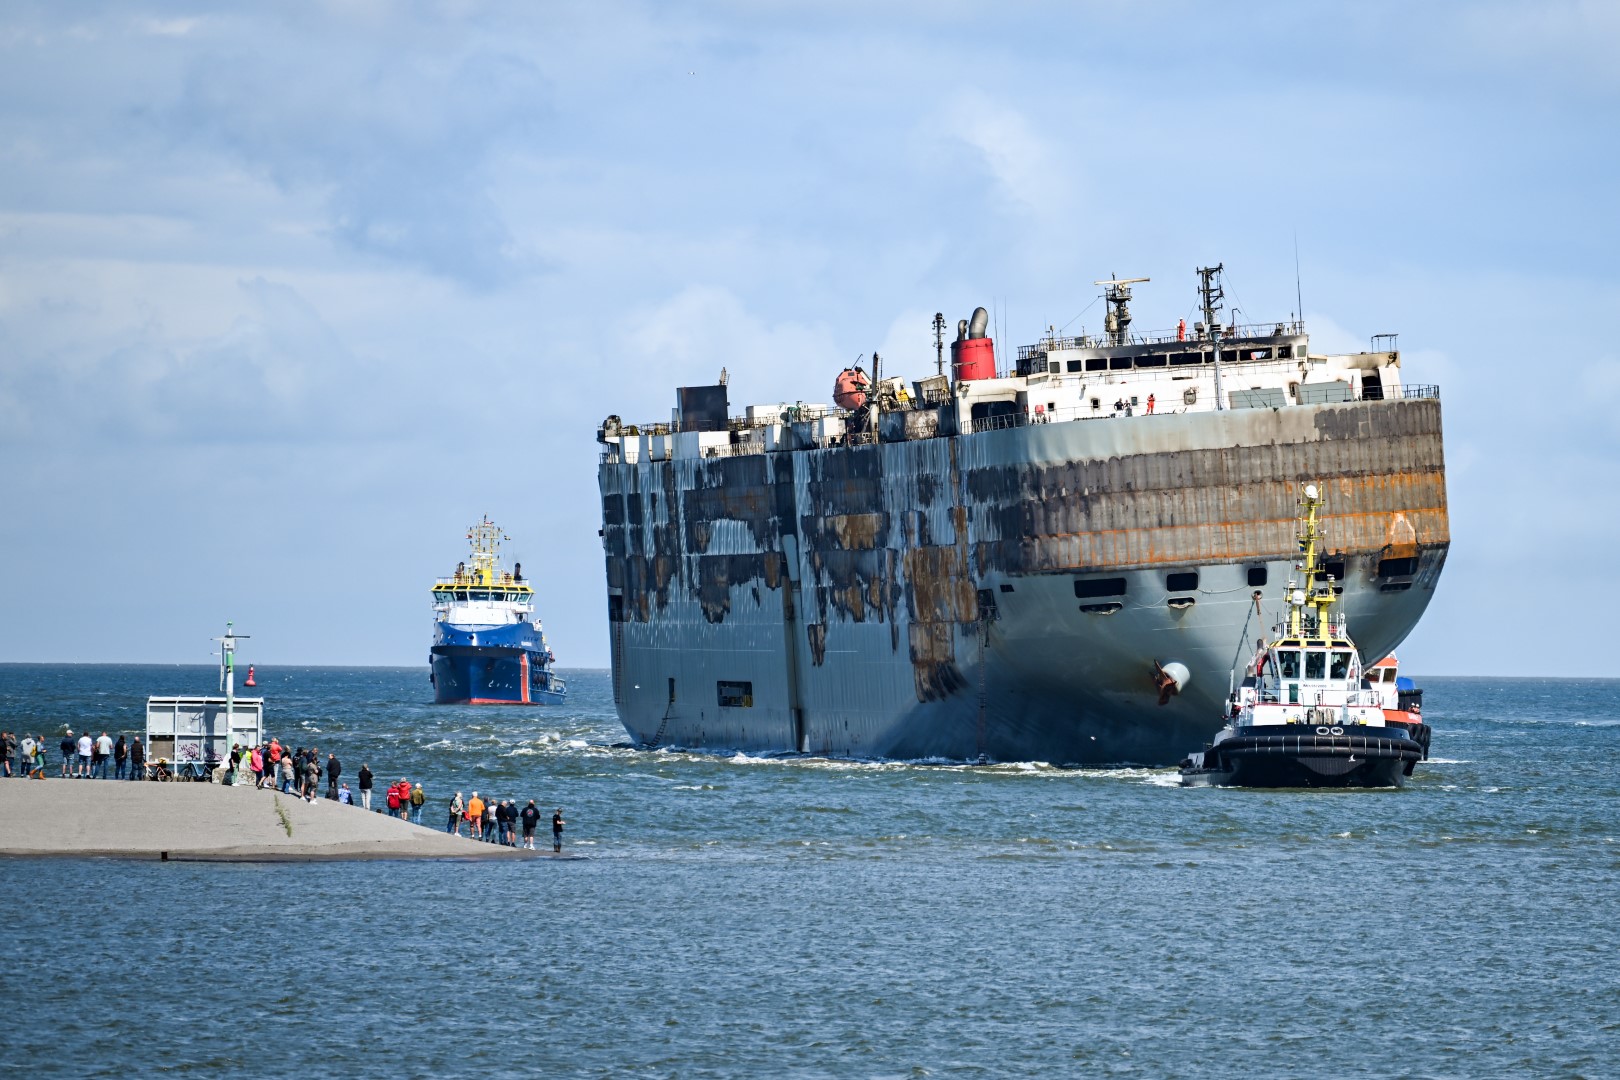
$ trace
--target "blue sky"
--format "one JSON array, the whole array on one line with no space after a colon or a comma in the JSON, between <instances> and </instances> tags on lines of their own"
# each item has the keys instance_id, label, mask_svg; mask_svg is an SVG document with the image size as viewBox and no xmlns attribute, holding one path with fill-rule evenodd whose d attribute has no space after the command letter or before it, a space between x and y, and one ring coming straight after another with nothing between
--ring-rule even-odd
<instances>
[{"instance_id":1,"label":"blue sky","mask_svg":"<svg viewBox=\"0 0 1620 1080\"><path fill-rule=\"evenodd\" d=\"M1620 6L1597 2L1406 4L529 3L33 4L12 1L0 19L0 551L9 575L0 660L204 662L225 618L255 636L246 658L265 663L422 664L430 632L426 586L463 556L465 526L490 513L537 581L549 635L563 665L600 666L608 659L592 437L602 416L666 417L676 385L731 371L733 403L825 399L838 367L877 348L895 373L932 370L931 315L1004 305L1006 345L1030 342L1047 324L1097 327L1096 277L1152 276L1137 292L1137 327L1167 327L1192 309L1194 266L1224 260L1233 302L1257 321L1295 310L1295 240L1314 345L1360 348L1374 332L1399 332L1407 380L1442 385L1454 548L1429 614L1401 652L1417 673L1620 675L1620 634L1576 567L1620 545L1616 259Z\"/></svg>"}]
</instances>

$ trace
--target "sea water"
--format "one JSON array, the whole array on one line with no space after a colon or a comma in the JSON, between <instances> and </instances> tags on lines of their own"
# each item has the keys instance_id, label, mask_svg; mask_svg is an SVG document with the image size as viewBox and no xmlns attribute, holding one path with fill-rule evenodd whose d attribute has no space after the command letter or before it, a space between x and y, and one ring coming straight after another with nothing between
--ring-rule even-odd
<instances>
[{"instance_id":1,"label":"sea water","mask_svg":"<svg viewBox=\"0 0 1620 1080\"><path fill-rule=\"evenodd\" d=\"M264 1075L531 1076L1620 1075L1620 794L1620 680L1424 679L1434 753L1403 791L1310 792L1179 789L1173 769L1061 769L1035 763L968 767L639 751L624 746L605 672L571 672L565 707L435 707L423 669L264 668L257 672L271 734L340 755L348 780L367 762L382 786L404 775L425 785L428 827L442 827L454 791L564 808L568 861L216 865L79 859L0 861L2 1061L33 1076L165 1071ZM0 665L0 729L138 731L146 694L214 693L211 668Z\"/></svg>"}]
</instances>

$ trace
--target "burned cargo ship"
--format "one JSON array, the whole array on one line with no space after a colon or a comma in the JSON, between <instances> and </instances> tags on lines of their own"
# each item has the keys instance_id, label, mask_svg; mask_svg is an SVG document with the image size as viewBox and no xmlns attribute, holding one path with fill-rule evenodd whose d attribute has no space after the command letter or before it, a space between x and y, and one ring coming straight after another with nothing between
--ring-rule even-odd
<instances>
[{"instance_id":1,"label":"burned cargo ship","mask_svg":"<svg viewBox=\"0 0 1620 1080\"><path fill-rule=\"evenodd\" d=\"M1367 353L1315 355L1301 321L1222 326L1219 269L1199 270L1203 320L1159 334L1131 332L1131 281L1107 280L1105 333L1044 339L1019 349L1010 370L999 371L982 307L960 325L944 375L943 317L935 318L940 374L912 382L846 370L834 390L846 409L807 404L754 406L731 416L726 385L681 388L671 423L629 426L610 416L598 433L614 701L625 728L640 745L916 760L1171 764L1220 727L1236 658L1261 630L1266 585L1286 581L1298 556L1294 525L1298 484L1318 480L1331 494L1322 565L1370 660L1395 649L1431 600L1449 545L1438 388L1403 383L1394 339L1376 339Z\"/></svg>"}]
</instances>

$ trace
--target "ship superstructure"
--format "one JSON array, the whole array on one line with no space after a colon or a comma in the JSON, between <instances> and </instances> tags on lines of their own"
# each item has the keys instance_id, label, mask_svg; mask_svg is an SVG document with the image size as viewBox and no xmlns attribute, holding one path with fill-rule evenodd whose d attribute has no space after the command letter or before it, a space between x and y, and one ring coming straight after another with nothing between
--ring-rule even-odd
<instances>
[{"instance_id":1,"label":"ship superstructure","mask_svg":"<svg viewBox=\"0 0 1620 1080\"><path fill-rule=\"evenodd\" d=\"M560 704L565 700L566 685L552 670L554 660L535 609L533 588L522 576L521 562L506 571L500 557L500 543L507 538L487 517L469 529L470 562L459 563L453 576L437 579L432 591L435 620L433 643L430 650L430 676L438 704Z\"/></svg>"},{"instance_id":2,"label":"ship superstructure","mask_svg":"<svg viewBox=\"0 0 1620 1080\"><path fill-rule=\"evenodd\" d=\"M1200 271L1200 321L1155 335L1130 331L1131 278L1103 281L1109 314L1101 336L1047 337L1018 351L1011 370L998 370L983 308L962 321L940 373L908 383L874 368L838 376L839 409L802 403L755 405L731 416L726 385L681 388L671 422L629 427L609 416L598 436L615 702L626 728L640 744L917 759L1172 763L1216 731L1250 613L1268 582L1286 580L1296 555L1293 527L1297 484L1317 478L1333 493L1323 568L1369 657L1384 656L1406 636L1429 602L1449 545L1438 388L1403 384L1393 338L1362 354L1315 355L1300 321L1221 325L1220 267Z\"/></svg>"}]
</instances>

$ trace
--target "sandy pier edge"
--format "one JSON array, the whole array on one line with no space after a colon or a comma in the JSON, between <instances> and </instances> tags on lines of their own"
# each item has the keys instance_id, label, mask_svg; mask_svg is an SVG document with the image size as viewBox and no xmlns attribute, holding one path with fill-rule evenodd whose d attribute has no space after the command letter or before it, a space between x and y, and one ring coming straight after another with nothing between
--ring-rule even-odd
<instances>
[{"instance_id":1,"label":"sandy pier edge","mask_svg":"<svg viewBox=\"0 0 1620 1080\"><path fill-rule=\"evenodd\" d=\"M554 857L551 851L529 851L472 841L443 832L442 810L431 812L432 825L417 826L404 820L321 799L312 802L250 786L228 787L204 783L0 779L0 857L73 857L232 862L313 861L392 859L497 859Z\"/></svg>"}]
</instances>

